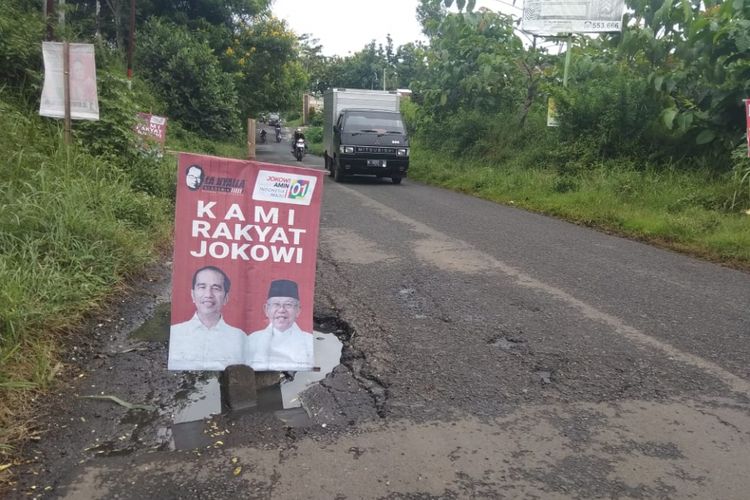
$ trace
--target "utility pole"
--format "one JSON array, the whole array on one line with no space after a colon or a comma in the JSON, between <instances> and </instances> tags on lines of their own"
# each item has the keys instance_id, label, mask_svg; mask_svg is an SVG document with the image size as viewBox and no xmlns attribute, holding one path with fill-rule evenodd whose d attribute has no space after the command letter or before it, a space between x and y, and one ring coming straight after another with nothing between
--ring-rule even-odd
<instances>
[{"instance_id":1,"label":"utility pole","mask_svg":"<svg viewBox=\"0 0 750 500\"><path fill-rule=\"evenodd\" d=\"M572 33L567 36L566 42L566 55L564 68L563 83L563 87L567 87L569 69L571 60L571 52L572 38L573 38Z\"/></svg>"},{"instance_id":2,"label":"utility pole","mask_svg":"<svg viewBox=\"0 0 750 500\"><path fill-rule=\"evenodd\" d=\"M386 69L384 66L383 73L383 89L385 92L386 88Z\"/></svg>"},{"instance_id":3,"label":"utility pole","mask_svg":"<svg viewBox=\"0 0 750 500\"><path fill-rule=\"evenodd\" d=\"M52 21L52 17L54 16L55 6L55 0L46 0L44 12L45 19L46 25L46 37L47 41L52 41L54 38L54 29Z\"/></svg>"},{"instance_id":4,"label":"utility pole","mask_svg":"<svg viewBox=\"0 0 750 500\"><path fill-rule=\"evenodd\" d=\"M131 84L133 73L133 55L135 40L135 14L136 4L135 0L130 0L130 19L129 40L127 52L127 72L128 84L130 88Z\"/></svg>"},{"instance_id":5,"label":"utility pole","mask_svg":"<svg viewBox=\"0 0 750 500\"><path fill-rule=\"evenodd\" d=\"M96 29L95 36L97 40L101 40L101 4L100 0L96 0L95 7L95 23Z\"/></svg>"}]
</instances>

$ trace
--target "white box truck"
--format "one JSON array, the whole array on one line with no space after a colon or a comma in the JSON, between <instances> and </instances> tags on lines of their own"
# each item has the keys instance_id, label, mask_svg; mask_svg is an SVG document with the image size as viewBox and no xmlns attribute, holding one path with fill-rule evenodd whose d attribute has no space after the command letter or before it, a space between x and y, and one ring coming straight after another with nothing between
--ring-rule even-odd
<instances>
[{"instance_id":1,"label":"white box truck","mask_svg":"<svg viewBox=\"0 0 750 500\"><path fill-rule=\"evenodd\" d=\"M400 99L397 92L356 89L332 88L324 93L324 156L326 168L338 183L349 175L374 175L378 177L390 177L394 184L399 184L407 174L409 163L409 143L405 127L400 112Z\"/></svg>"}]
</instances>

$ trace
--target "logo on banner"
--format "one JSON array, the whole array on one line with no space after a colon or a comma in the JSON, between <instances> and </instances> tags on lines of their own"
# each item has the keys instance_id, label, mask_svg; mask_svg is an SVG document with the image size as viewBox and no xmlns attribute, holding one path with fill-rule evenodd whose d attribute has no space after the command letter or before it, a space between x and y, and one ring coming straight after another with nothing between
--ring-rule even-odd
<instances>
[{"instance_id":1,"label":"logo on banner","mask_svg":"<svg viewBox=\"0 0 750 500\"><path fill-rule=\"evenodd\" d=\"M316 177L261 170L258 175L252 197L253 200L262 201L266 201L300 205L310 205L315 187L316 181Z\"/></svg>"},{"instance_id":2,"label":"logo on banner","mask_svg":"<svg viewBox=\"0 0 750 500\"><path fill-rule=\"evenodd\" d=\"M186 170L185 182L188 188L192 191L197 191L199 190L226 193L240 195L244 193L245 184L245 180L227 177L206 176L202 167L198 165L190 165Z\"/></svg>"}]
</instances>

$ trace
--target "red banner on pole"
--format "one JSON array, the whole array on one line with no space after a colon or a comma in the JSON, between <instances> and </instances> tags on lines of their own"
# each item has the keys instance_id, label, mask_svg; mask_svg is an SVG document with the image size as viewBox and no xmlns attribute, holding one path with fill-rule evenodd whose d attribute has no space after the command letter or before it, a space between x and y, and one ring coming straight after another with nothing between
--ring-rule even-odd
<instances>
[{"instance_id":1,"label":"red banner on pole","mask_svg":"<svg viewBox=\"0 0 750 500\"><path fill-rule=\"evenodd\" d=\"M245 364L256 370L295 371L313 369L313 299L323 174L318 170L190 154L180 154L176 205L173 273L173 296L168 369L174 370L221 370L232 364Z\"/></svg>"},{"instance_id":2,"label":"red banner on pole","mask_svg":"<svg viewBox=\"0 0 750 500\"><path fill-rule=\"evenodd\" d=\"M147 140L152 140L158 143L163 146L166 140L167 124L167 118L146 113L139 112L137 115L137 120L134 129L137 134Z\"/></svg>"}]
</instances>

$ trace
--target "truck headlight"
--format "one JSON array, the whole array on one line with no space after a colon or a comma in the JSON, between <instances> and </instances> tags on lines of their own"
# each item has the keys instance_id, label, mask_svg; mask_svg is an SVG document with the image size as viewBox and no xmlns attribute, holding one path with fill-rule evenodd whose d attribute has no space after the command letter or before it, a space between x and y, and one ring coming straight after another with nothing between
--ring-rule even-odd
<instances>
[{"instance_id":1,"label":"truck headlight","mask_svg":"<svg viewBox=\"0 0 750 500\"><path fill-rule=\"evenodd\" d=\"M397 150L397 156L409 156L409 148L400 148L398 149Z\"/></svg>"},{"instance_id":2,"label":"truck headlight","mask_svg":"<svg viewBox=\"0 0 750 500\"><path fill-rule=\"evenodd\" d=\"M354 152L354 147L352 146L347 146L341 145L340 148L340 153L347 154L353 154Z\"/></svg>"}]
</instances>

